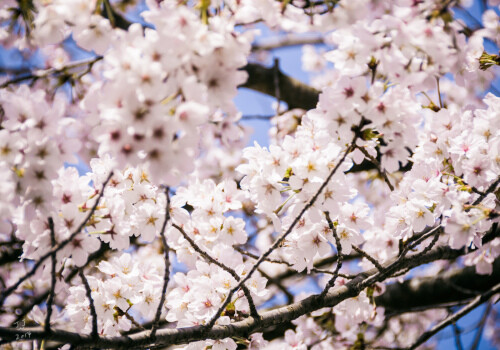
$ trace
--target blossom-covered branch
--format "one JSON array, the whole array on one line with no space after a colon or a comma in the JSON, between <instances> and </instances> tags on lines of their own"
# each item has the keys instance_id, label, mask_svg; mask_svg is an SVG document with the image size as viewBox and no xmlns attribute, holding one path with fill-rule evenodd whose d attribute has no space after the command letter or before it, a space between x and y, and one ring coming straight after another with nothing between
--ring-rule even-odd
<instances>
[{"instance_id":1,"label":"blossom-covered branch","mask_svg":"<svg viewBox=\"0 0 500 350\"><path fill-rule=\"evenodd\" d=\"M34 339L46 339L63 342L75 343L80 345L116 348L124 346L142 346L147 345L154 341L158 344L165 345L181 344L204 339L221 339L233 336L244 336L269 326L298 318L302 315L324 307L331 307L346 299L355 296L369 284L385 278L375 269L361 273L354 279L343 286L335 288L327 293L324 298L318 298L314 295L291 305L262 313L260 321L250 318L225 326L215 326L208 332L205 327L200 326L181 329L162 329L158 331L154 340L150 338L150 332L148 331L131 335L126 337L92 339L92 337L61 331L54 331L53 334L47 336L45 332L34 329L30 330ZM436 248L423 257L414 260L411 255L398 263L398 268L414 267L440 259L454 259L464 254L464 250L454 250L447 248ZM7 338L15 338L15 334L19 333L18 329L0 328L0 336ZM383 267L390 267L393 263ZM488 298L493 294L489 293Z\"/></svg>"},{"instance_id":2,"label":"blossom-covered branch","mask_svg":"<svg viewBox=\"0 0 500 350\"><path fill-rule=\"evenodd\" d=\"M497 0L481 1L481 17L462 17L454 11L468 10L466 2L445 0L385 2L373 0L333 1L205 1L110 1L106 0L26 1L5 0L0 5L0 47L20 57L19 63L6 61L0 85L0 344L20 348L40 342L45 347L159 348L171 345L180 350L211 349L271 349L406 348L434 345L432 335L444 327L452 328L457 346L461 347L460 317L496 293L500 270L499 203L500 101L492 84L498 79L497 57L486 52L499 45ZM249 88L274 98L265 141L253 135L246 121L256 113L241 109ZM289 69L284 52L301 57L302 74ZM271 50L285 46L271 68L265 65ZM477 325L478 338L493 322L483 315ZM75 61L75 48L89 52L87 60Z\"/></svg>"},{"instance_id":3,"label":"blossom-covered branch","mask_svg":"<svg viewBox=\"0 0 500 350\"><path fill-rule=\"evenodd\" d=\"M111 172L107 178L104 182L100 191L92 207L87 215L85 219L69 237L69 238L63 241L56 246L48 253L39 258L35 265L31 269L28 273L23 276L12 286L3 291L0 300L0 307L2 306L8 296L13 292L26 280L35 274L36 271L47 258L54 255L62 249L72 241L84 228L87 224L93 215L98 206L101 199L104 194L104 191L108 183L114 174Z\"/></svg>"}]
</instances>

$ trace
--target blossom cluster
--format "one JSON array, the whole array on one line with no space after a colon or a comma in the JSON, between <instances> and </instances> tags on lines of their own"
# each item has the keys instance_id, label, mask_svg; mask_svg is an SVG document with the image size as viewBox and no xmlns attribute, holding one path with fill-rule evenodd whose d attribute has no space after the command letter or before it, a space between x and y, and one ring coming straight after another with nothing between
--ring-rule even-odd
<instances>
[{"instance_id":1,"label":"blossom cluster","mask_svg":"<svg viewBox=\"0 0 500 350\"><path fill-rule=\"evenodd\" d=\"M0 215L2 221L14 218L11 222L19 227L15 235L25 242L23 257L34 259L44 254L50 247L50 237L43 224L51 213L61 210L63 206L71 200L65 201L59 194L52 184L59 178L58 169L63 168L64 162L76 162L75 153L80 149L80 141L71 138L77 123L75 119L66 116L67 102L63 96L57 95L53 101L48 101L45 92L41 90L32 91L26 86L22 86L12 92L3 89L0 93L0 101L4 115L0 132L0 168L3 175L2 196ZM62 224L59 238L68 237L68 230ZM7 234L10 229L5 224L2 233ZM75 200L82 200L83 191ZM79 190L78 182L71 185ZM41 222L36 221L38 216L43 218Z\"/></svg>"},{"instance_id":2,"label":"blossom cluster","mask_svg":"<svg viewBox=\"0 0 500 350\"><path fill-rule=\"evenodd\" d=\"M245 196L243 191L238 190L234 181L226 180L217 185L211 180L206 180L201 183L197 181L192 183L187 187L180 187L172 200L172 225L167 230L168 245L176 251L177 259L192 269L186 274L179 272L173 276L177 286L167 295L168 321L175 321L181 326L204 324L210 320L221 306L231 289L235 287L238 281L231 272L236 272L237 276L245 276L252 266L250 259L245 261L242 254L232 247L244 245L248 238L243 219L229 215L230 211L241 209ZM229 318L239 317L249 314L248 300L241 289L236 298L225 311L226 319L221 319L219 323L229 322ZM267 296L266 279L259 274L254 274L246 284L253 298L258 300ZM183 208L188 205L193 209L189 215ZM223 265L216 265L208 257Z\"/></svg>"},{"instance_id":3,"label":"blossom cluster","mask_svg":"<svg viewBox=\"0 0 500 350\"><path fill-rule=\"evenodd\" d=\"M92 291L91 295L93 299L98 320L98 333L113 336L119 335L121 331L129 331L135 321L132 315L146 319L152 320L158 306L161 293L162 279L161 272L165 261L150 260L146 263L140 264L132 258L131 254L125 253L108 261L102 260L97 267L103 277L88 276L88 282ZM65 311L72 323L72 327L84 333L90 333L92 327L91 322L92 321L86 289L82 284L68 288L68 301Z\"/></svg>"},{"instance_id":4,"label":"blossom cluster","mask_svg":"<svg viewBox=\"0 0 500 350\"><path fill-rule=\"evenodd\" d=\"M98 54L104 53L113 39L114 36L107 34L113 30L110 21L102 16L95 13L97 0L43 1L33 1L38 11L34 24L33 38L36 44L42 47L51 44L59 43L71 34L80 47L90 51L94 51Z\"/></svg>"},{"instance_id":5,"label":"blossom cluster","mask_svg":"<svg viewBox=\"0 0 500 350\"><path fill-rule=\"evenodd\" d=\"M154 4L150 10L142 14L145 20L154 25L154 29L144 28L138 24L131 25L127 32L120 32L113 42L112 48L107 51L100 72L104 78L93 83L83 102L83 109L88 112L85 122L91 127L89 139L98 143L98 155L110 153L117 157L120 166L148 163L154 180L167 185L177 185L183 177L194 169L194 161L200 151L200 126L204 126L203 137L218 133L221 140L233 140L238 138L238 128L230 125L237 120L236 110L231 100L236 94L238 86L246 80L246 74L237 69L246 64L246 55L250 48L250 35L238 34L234 29L234 23L223 18L213 18L205 25L191 9L164 1L159 9Z\"/></svg>"}]
</instances>

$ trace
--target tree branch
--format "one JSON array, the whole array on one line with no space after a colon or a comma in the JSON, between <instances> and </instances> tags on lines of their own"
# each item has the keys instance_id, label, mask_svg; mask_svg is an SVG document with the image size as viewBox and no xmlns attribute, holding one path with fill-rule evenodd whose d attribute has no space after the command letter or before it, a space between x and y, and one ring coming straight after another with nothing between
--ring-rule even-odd
<instances>
[{"instance_id":1,"label":"tree branch","mask_svg":"<svg viewBox=\"0 0 500 350\"><path fill-rule=\"evenodd\" d=\"M355 245L352 245L352 249L359 253L361 255L373 264L379 271L383 271L383 268L377 260L360 248Z\"/></svg>"},{"instance_id":2,"label":"tree branch","mask_svg":"<svg viewBox=\"0 0 500 350\"><path fill-rule=\"evenodd\" d=\"M294 300L294 296L288 290L280 281L268 275L263 271L260 269L258 269L259 273L265 278L268 280L268 283L273 284L284 294L287 300L287 304L292 304ZM275 296L274 294L273 297Z\"/></svg>"},{"instance_id":3,"label":"tree branch","mask_svg":"<svg viewBox=\"0 0 500 350\"><path fill-rule=\"evenodd\" d=\"M47 302L47 312L45 322L44 329L47 333L51 331L50 323L52 312L52 307L55 295L56 275L56 253L54 252L51 256L51 283L48 301ZM55 237L55 233L54 224L52 217L48 217L48 222L50 231L51 245L52 250L56 243Z\"/></svg>"},{"instance_id":4,"label":"tree branch","mask_svg":"<svg viewBox=\"0 0 500 350\"><path fill-rule=\"evenodd\" d=\"M483 294L477 297L470 303L459 311L453 314L442 321L420 336L415 343L411 345L408 349L411 350L415 349L429 339L435 334L449 325L455 322L486 301L491 298L495 294L500 292L500 284L494 285L494 287Z\"/></svg>"},{"instance_id":5,"label":"tree branch","mask_svg":"<svg viewBox=\"0 0 500 350\"><path fill-rule=\"evenodd\" d=\"M168 286L170 270L169 247L167 241L165 237L165 230L168 222L170 218L170 202L169 187L166 187L165 191L166 199L165 217L162 226L160 233L164 254L165 266L163 282L162 292L159 305L158 306L153 324L151 331L151 336L154 340L158 327L162 309L165 301L166 293L167 286Z\"/></svg>"},{"instance_id":6,"label":"tree branch","mask_svg":"<svg viewBox=\"0 0 500 350\"><path fill-rule=\"evenodd\" d=\"M472 205L476 205L480 203L488 194L494 192L499 184L500 184L500 176L498 176L496 180L484 191L484 194L479 196L472 204Z\"/></svg>"},{"instance_id":7,"label":"tree branch","mask_svg":"<svg viewBox=\"0 0 500 350\"><path fill-rule=\"evenodd\" d=\"M301 271L303 272L298 272L294 269L290 269L283 272L274 277L275 279L280 280L291 278L296 276L307 275L307 270ZM321 259L314 263L314 269L322 267L335 263L338 259L337 254ZM352 254L348 255L344 255L343 258L344 261L349 261L357 259L361 257L359 254Z\"/></svg>"},{"instance_id":8,"label":"tree branch","mask_svg":"<svg viewBox=\"0 0 500 350\"><path fill-rule=\"evenodd\" d=\"M340 270L342 266L343 253L342 252L342 246L335 227L331 219L328 211L325 211L324 213L330 229L334 237L336 243L337 255L337 264L333 275L327 283L326 287L322 290L321 297L324 297L332 286L336 283L335 282L339 275Z\"/></svg>"},{"instance_id":9,"label":"tree branch","mask_svg":"<svg viewBox=\"0 0 500 350\"><path fill-rule=\"evenodd\" d=\"M91 336L94 340L98 338L97 314L95 308L94 301L91 294L91 289L88 282L87 278L84 276L83 268L79 270L79 275L81 279L86 291L86 295L89 301L90 312L92 319L92 329Z\"/></svg>"},{"instance_id":10,"label":"tree branch","mask_svg":"<svg viewBox=\"0 0 500 350\"><path fill-rule=\"evenodd\" d=\"M355 147L360 150L366 158L370 160L376 168L381 176L382 176L384 180L392 192L393 190L394 192L394 187L391 183L388 177L386 170L382 168L380 163L377 159L373 157L367 152L365 148L359 146Z\"/></svg>"},{"instance_id":11,"label":"tree branch","mask_svg":"<svg viewBox=\"0 0 500 350\"><path fill-rule=\"evenodd\" d=\"M0 85L0 90L10 85L19 83L28 80L36 80L47 77L51 75L68 74L68 70L84 66L91 67L98 61L102 60L104 56L96 56L92 58L79 61L72 62L61 68L53 68L42 70L29 71L28 74L19 76L5 82Z\"/></svg>"},{"instance_id":12,"label":"tree branch","mask_svg":"<svg viewBox=\"0 0 500 350\"><path fill-rule=\"evenodd\" d=\"M386 290L382 295L375 297L375 302L377 306L382 306L386 309L386 313L395 313L399 314L417 308L426 307L430 309L435 305L470 299L472 295L452 286L454 285L481 293L486 291L498 283L500 283L500 257L494 262L492 275L478 275L475 270L474 266L467 267L460 269L451 270L436 276L422 277L417 277L407 280L402 283L395 283L387 285Z\"/></svg>"},{"instance_id":13,"label":"tree branch","mask_svg":"<svg viewBox=\"0 0 500 350\"><path fill-rule=\"evenodd\" d=\"M486 324L487 319L492 308L493 304L491 301L486 307L485 311L484 311L480 321L479 326L475 335L474 340L470 347L470 350L476 350L478 347L480 343L482 334L484 330L484 328Z\"/></svg>"},{"instance_id":14,"label":"tree branch","mask_svg":"<svg viewBox=\"0 0 500 350\"><path fill-rule=\"evenodd\" d=\"M285 74L279 70L277 75L279 83L280 100L286 102L289 109L300 108L308 110L315 108L319 98L319 91ZM277 98L275 84L276 71L274 67L268 68L254 63L250 63L241 69L248 73L248 78L247 82L240 86L246 88L254 90L265 94Z\"/></svg>"},{"instance_id":15,"label":"tree branch","mask_svg":"<svg viewBox=\"0 0 500 350\"><path fill-rule=\"evenodd\" d=\"M302 34L292 33L288 33L288 34L270 38L265 39L260 41L252 46L252 51L254 52L271 50L286 47L306 45L324 44L324 35L306 36Z\"/></svg>"},{"instance_id":16,"label":"tree branch","mask_svg":"<svg viewBox=\"0 0 500 350\"><path fill-rule=\"evenodd\" d=\"M463 348L460 336L461 331L457 325L456 322L453 322L452 325L454 336L456 347L457 350L463 350Z\"/></svg>"}]
</instances>

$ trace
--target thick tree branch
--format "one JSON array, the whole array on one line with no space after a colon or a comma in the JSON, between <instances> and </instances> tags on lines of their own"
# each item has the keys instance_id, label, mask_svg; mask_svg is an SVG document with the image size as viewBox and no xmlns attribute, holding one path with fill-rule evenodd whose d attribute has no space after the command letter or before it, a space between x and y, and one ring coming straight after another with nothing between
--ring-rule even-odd
<instances>
[{"instance_id":1,"label":"thick tree branch","mask_svg":"<svg viewBox=\"0 0 500 350\"><path fill-rule=\"evenodd\" d=\"M315 108L319 98L319 91L279 71L278 74L280 100L287 103L289 109L300 108L308 110ZM276 74L275 67L267 68L258 64L250 63L241 69L248 73L248 80L240 87L248 88L277 98L276 93L275 80Z\"/></svg>"},{"instance_id":2,"label":"thick tree branch","mask_svg":"<svg viewBox=\"0 0 500 350\"><path fill-rule=\"evenodd\" d=\"M483 293L498 283L500 283L500 257L494 261L493 275L478 275L475 270L474 266L451 270L436 276L421 277L417 277L407 280L402 283L394 283L386 286L386 290L383 294L375 298L375 302L377 306L383 306L386 310L386 314L395 313L400 314L417 308L426 307L430 309L437 305L469 299L474 296L469 293L465 293L464 289L471 290L479 293Z\"/></svg>"},{"instance_id":3,"label":"thick tree branch","mask_svg":"<svg viewBox=\"0 0 500 350\"><path fill-rule=\"evenodd\" d=\"M0 266L7 264L9 264L15 262L19 262L20 257L23 253L23 249L21 248L17 248L17 247L12 250L6 252L0 256Z\"/></svg>"}]
</instances>

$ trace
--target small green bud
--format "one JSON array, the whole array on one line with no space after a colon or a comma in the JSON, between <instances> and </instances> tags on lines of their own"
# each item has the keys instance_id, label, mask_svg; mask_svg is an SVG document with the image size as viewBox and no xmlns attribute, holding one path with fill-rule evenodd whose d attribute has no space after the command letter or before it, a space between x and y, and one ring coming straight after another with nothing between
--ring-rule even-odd
<instances>
[{"instance_id":1,"label":"small green bud","mask_svg":"<svg viewBox=\"0 0 500 350\"><path fill-rule=\"evenodd\" d=\"M479 60L480 65L480 69L484 71L494 65L500 65L500 56L498 55L493 55L489 54L484 51L480 57Z\"/></svg>"}]
</instances>

